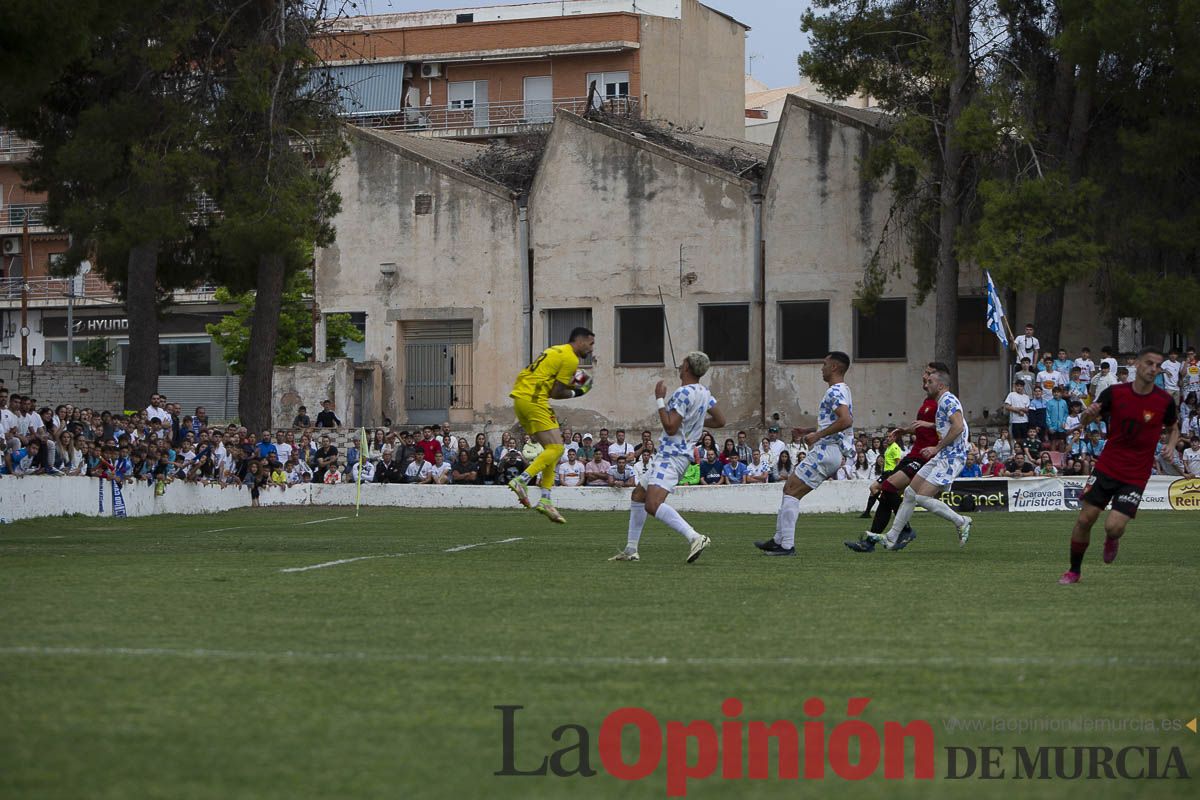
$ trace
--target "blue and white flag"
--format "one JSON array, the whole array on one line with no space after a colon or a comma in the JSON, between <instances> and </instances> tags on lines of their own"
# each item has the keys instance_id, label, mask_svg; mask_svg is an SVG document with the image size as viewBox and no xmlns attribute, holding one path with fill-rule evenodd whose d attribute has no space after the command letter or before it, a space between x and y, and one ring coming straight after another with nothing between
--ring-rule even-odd
<instances>
[{"instance_id":1,"label":"blue and white flag","mask_svg":"<svg viewBox=\"0 0 1200 800\"><path fill-rule=\"evenodd\" d=\"M1008 342L1003 321L1004 313L1001 302L989 272L985 271L987 300L986 321L987 328L999 338L1004 347L1008 348Z\"/></svg>"},{"instance_id":2,"label":"blue and white flag","mask_svg":"<svg viewBox=\"0 0 1200 800\"><path fill-rule=\"evenodd\" d=\"M113 503L112 515L115 517L126 517L127 513L119 480L112 480L112 489L113 495L112 499Z\"/></svg>"}]
</instances>

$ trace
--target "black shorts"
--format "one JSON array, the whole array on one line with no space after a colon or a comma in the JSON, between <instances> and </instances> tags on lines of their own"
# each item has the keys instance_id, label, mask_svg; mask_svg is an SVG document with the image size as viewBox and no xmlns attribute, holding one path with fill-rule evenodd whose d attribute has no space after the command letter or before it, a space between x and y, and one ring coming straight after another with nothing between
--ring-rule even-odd
<instances>
[{"instance_id":1,"label":"black shorts","mask_svg":"<svg viewBox=\"0 0 1200 800\"><path fill-rule=\"evenodd\" d=\"M927 462L915 457L913 458L906 458L900 461L895 471L904 473L911 481Z\"/></svg>"},{"instance_id":2,"label":"black shorts","mask_svg":"<svg viewBox=\"0 0 1200 800\"><path fill-rule=\"evenodd\" d=\"M1085 491L1081 498L1085 502L1102 510L1111 502L1112 510L1117 511L1131 518L1135 518L1145 488L1121 482L1095 470L1085 483Z\"/></svg>"}]
</instances>

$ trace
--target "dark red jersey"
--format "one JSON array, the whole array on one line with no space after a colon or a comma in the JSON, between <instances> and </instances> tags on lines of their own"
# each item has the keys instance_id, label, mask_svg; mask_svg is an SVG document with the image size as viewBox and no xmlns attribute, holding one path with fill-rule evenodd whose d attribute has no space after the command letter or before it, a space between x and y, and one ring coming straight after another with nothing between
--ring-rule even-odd
<instances>
[{"instance_id":1,"label":"dark red jersey","mask_svg":"<svg viewBox=\"0 0 1200 800\"><path fill-rule=\"evenodd\" d=\"M1132 383L1121 383L1109 387L1102 392L1097 401L1102 407L1102 417L1106 419L1108 427L1108 439L1094 468L1117 481L1144 489L1152 470L1156 448L1164 427L1175 425L1177 413L1174 401L1166 391L1156 386L1146 395L1135 393Z\"/></svg>"},{"instance_id":2,"label":"dark red jersey","mask_svg":"<svg viewBox=\"0 0 1200 800\"><path fill-rule=\"evenodd\" d=\"M927 447L934 447L938 444L939 438L935 427L931 426L927 427L923 426L916 428L913 448L904 459L916 459L924 461L921 451ZM937 399L927 397L918 411L917 420L932 423L936 423Z\"/></svg>"}]
</instances>

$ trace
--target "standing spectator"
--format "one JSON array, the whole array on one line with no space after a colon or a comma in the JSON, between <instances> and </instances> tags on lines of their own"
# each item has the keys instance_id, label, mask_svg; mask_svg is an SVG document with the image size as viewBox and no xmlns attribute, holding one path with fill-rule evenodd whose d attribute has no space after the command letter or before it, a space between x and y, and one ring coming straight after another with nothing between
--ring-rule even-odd
<instances>
[{"instance_id":1,"label":"standing spectator","mask_svg":"<svg viewBox=\"0 0 1200 800\"><path fill-rule=\"evenodd\" d=\"M322 411L318 413L315 427L320 428L332 428L341 427L341 421L334 412L334 405L332 400L324 400L322 403Z\"/></svg>"},{"instance_id":2,"label":"standing spectator","mask_svg":"<svg viewBox=\"0 0 1200 800\"><path fill-rule=\"evenodd\" d=\"M1181 395L1185 397L1193 395L1200 396L1200 364L1197 360L1195 347L1189 346L1180 371L1179 388Z\"/></svg>"},{"instance_id":3,"label":"standing spectator","mask_svg":"<svg viewBox=\"0 0 1200 800\"><path fill-rule=\"evenodd\" d=\"M780 429L777 425L771 424L768 429L767 438L770 443L768 457L771 464L777 463L779 455L786 448L786 444L779 440Z\"/></svg>"},{"instance_id":4,"label":"standing spectator","mask_svg":"<svg viewBox=\"0 0 1200 800\"><path fill-rule=\"evenodd\" d=\"M737 439L736 448L740 461L744 464L750 463L753 451L747 440L747 431L738 431L736 435Z\"/></svg>"},{"instance_id":5,"label":"standing spectator","mask_svg":"<svg viewBox=\"0 0 1200 800\"><path fill-rule=\"evenodd\" d=\"M1089 387L1089 393L1091 397L1096 398L1105 390L1118 382L1110 363L1109 360L1103 360L1099 366L1099 372L1093 379Z\"/></svg>"},{"instance_id":6,"label":"standing spectator","mask_svg":"<svg viewBox=\"0 0 1200 800\"><path fill-rule=\"evenodd\" d=\"M272 441L271 431L263 431L259 441L255 448L258 459L266 459L272 454L278 455L278 449Z\"/></svg>"},{"instance_id":7,"label":"standing spectator","mask_svg":"<svg viewBox=\"0 0 1200 800\"><path fill-rule=\"evenodd\" d=\"M1060 385L1065 386L1067 382L1067 376L1059 373L1054 367L1054 361L1052 356L1048 354L1043 358L1042 368L1038 373L1036 380L1036 385L1041 386L1046 393L1051 392L1056 385Z\"/></svg>"},{"instance_id":8,"label":"standing spectator","mask_svg":"<svg viewBox=\"0 0 1200 800\"><path fill-rule=\"evenodd\" d=\"M325 482L325 478L331 468L337 463L338 449L331 441L329 435L321 435L320 440L321 445L315 455L315 467L313 477L313 481L318 483Z\"/></svg>"},{"instance_id":9,"label":"standing spectator","mask_svg":"<svg viewBox=\"0 0 1200 800\"><path fill-rule=\"evenodd\" d=\"M656 452L656 448L652 440L652 433L648 430L644 430L641 435L641 441L635 447L631 461L640 458L643 452L648 452L652 455Z\"/></svg>"},{"instance_id":10,"label":"standing spectator","mask_svg":"<svg viewBox=\"0 0 1200 800\"><path fill-rule=\"evenodd\" d=\"M1046 414L1047 402L1046 398L1047 392L1039 385L1035 385L1033 390L1028 413L1029 428L1037 428L1044 431L1046 428Z\"/></svg>"},{"instance_id":11,"label":"standing spectator","mask_svg":"<svg viewBox=\"0 0 1200 800\"><path fill-rule=\"evenodd\" d=\"M1065 383L1067 380L1071 369L1074 365L1074 361L1069 357L1066 349L1059 348L1057 358L1054 359L1053 364L1054 370L1062 376Z\"/></svg>"},{"instance_id":12,"label":"standing spectator","mask_svg":"<svg viewBox=\"0 0 1200 800\"><path fill-rule=\"evenodd\" d=\"M1115 376L1119 365L1115 357L1114 351L1108 346L1101 347L1101 359L1100 364L1109 363L1110 373ZM1097 394L1092 396L1099 396Z\"/></svg>"},{"instance_id":13,"label":"standing spectator","mask_svg":"<svg viewBox=\"0 0 1200 800\"><path fill-rule=\"evenodd\" d=\"M312 426L311 420L307 413L306 406L301 405L298 409L298 414L293 418L292 427L298 429L306 429Z\"/></svg>"},{"instance_id":14,"label":"standing spectator","mask_svg":"<svg viewBox=\"0 0 1200 800\"><path fill-rule=\"evenodd\" d=\"M487 453L491 452L491 448L484 433L478 433L475 438L475 444L469 451L469 457L477 466L483 463L484 457Z\"/></svg>"},{"instance_id":15,"label":"standing spectator","mask_svg":"<svg viewBox=\"0 0 1200 800\"><path fill-rule=\"evenodd\" d=\"M1116 375L1116 383L1126 383L1131 381L1130 377L1131 373L1124 365L1117 368Z\"/></svg>"},{"instance_id":16,"label":"standing spectator","mask_svg":"<svg viewBox=\"0 0 1200 800\"><path fill-rule=\"evenodd\" d=\"M250 459L245 476L242 482L243 486L249 488L252 501L252 507L259 507L260 503L260 491L267 486L270 477L261 469L260 462L256 459Z\"/></svg>"},{"instance_id":17,"label":"standing spectator","mask_svg":"<svg viewBox=\"0 0 1200 800\"><path fill-rule=\"evenodd\" d=\"M747 475L747 467L740 462L736 448L733 452L728 454L728 461L722 469L722 474L721 485L739 485L744 483Z\"/></svg>"},{"instance_id":18,"label":"standing spectator","mask_svg":"<svg viewBox=\"0 0 1200 800\"><path fill-rule=\"evenodd\" d=\"M1026 388L1027 395L1031 394L1032 388L1036 380L1036 371L1027 359L1023 359L1014 376L1014 381L1019 380L1023 381Z\"/></svg>"},{"instance_id":19,"label":"standing spectator","mask_svg":"<svg viewBox=\"0 0 1200 800\"><path fill-rule=\"evenodd\" d=\"M1082 380L1082 373L1080 368L1076 366L1071 368L1066 393L1062 399L1069 401L1074 400L1085 402L1088 396L1088 391L1089 387L1088 383Z\"/></svg>"},{"instance_id":20,"label":"standing spectator","mask_svg":"<svg viewBox=\"0 0 1200 800\"><path fill-rule=\"evenodd\" d=\"M342 465L336 457L328 467L323 479L324 484L338 484L343 482L343 476Z\"/></svg>"},{"instance_id":21,"label":"standing spectator","mask_svg":"<svg viewBox=\"0 0 1200 800\"><path fill-rule=\"evenodd\" d=\"M424 455L425 463L432 464L434 455L443 451L442 443L437 440L433 435L433 429L429 426L422 427L422 439L416 443L416 447L421 450Z\"/></svg>"},{"instance_id":22,"label":"standing spectator","mask_svg":"<svg viewBox=\"0 0 1200 800\"><path fill-rule=\"evenodd\" d=\"M594 446L592 434L586 432L581 439L581 443L577 452L577 457L582 461L586 463L592 461L596 453L600 451ZM603 460L604 453L601 454Z\"/></svg>"},{"instance_id":23,"label":"standing spectator","mask_svg":"<svg viewBox=\"0 0 1200 800\"><path fill-rule=\"evenodd\" d=\"M632 488L636 483L636 477L633 469L629 467L625 456L618 456L616 463L609 468L608 475L608 482L611 487L620 488Z\"/></svg>"},{"instance_id":24,"label":"standing spectator","mask_svg":"<svg viewBox=\"0 0 1200 800\"><path fill-rule=\"evenodd\" d=\"M1189 478L1195 478L1200 477L1200 436L1194 435L1190 439L1190 447L1184 450L1181 457L1184 475Z\"/></svg>"},{"instance_id":25,"label":"standing spectator","mask_svg":"<svg viewBox=\"0 0 1200 800\"><path fill-rule=\"evenodd\" d=\"M150 403L145 410L146 419L158 419L161 424L169 425L171 421L171 414L166 409L162 407L163 398L159 393L153 393L150 399Z\"/></svg>"},{"instance_id":26,"label":"standing spectator","mask_svg":"<svg viewBox=\"0 0 1200 800\"><path fill-rule=\"evenodd\" d=\"M578 460L575 451L568 451L568 460L559 464L556 471L558 477L559 485L566 487L574 487L582 485L584 477L584 467ZM622 432L618 432L618 437L623 438Z\"/></svg>"},{"instance_id":27,"label":"standing spectator","mask_svg":"<svg viewBox=\"0 0 1200 800\"><path fill-rule=\"evenodd\" d=\"M614 464L618 456L624 456L628 457L632 454L634 449L632 445L625 441L625 430L616 430L616 442L609 446L607 453L609 462Z\"/></svg>"},{"instance_id":28,"label":"standing spectator","mask_svg":"<svg viewBox=\"0 0 1200 800\"><path fill-rule=\"evenodd\" d=\"M1031 322L1024 326L1024 335L1015 337L1011 346L1015 352L1015 363L1019 363L1028 357L1030 364L1038 363L1040 352L1040 342L1034 335L1034 326Z\"/></svg>"},{"instance_id":29,"label":"standing spectator","mask_svg":"<svg viewBox=\"0 0 1200 800\"><path fill-rule=\"evenodd\" d=\"M609 439L609 431L606 427L599 430L599 438L595 441L595 446L604 456L607 461L609 448L610 448L612 443Z\"/></svg>"},{"instance_id":30,"label":"standing spectator","mask_svg":"<svg viewBox=\"0 0 1200 800\"><path fill-rule=\"evenodd\" d=\"M472 484L476 482L478 478L478 467L477 463L471 460L471 453L465 450L460 450L451 471L451 480L456 484ZM487 454L485 447L485 457Z\"/></svg>"},{"instance_id":31,"label":"standing spectator","mask_svg":"<svg viewBox=\"0 0 1200 800\"><path fill-rule=\"evenodd\" d=\"M293 444L289 440L291 434L281 429L276 432L275 450L281 463L285 463L289 460L294 448Z\"/></svg>"},{"instance_id":32,"label":"standing spectator","mask_svg":"<svg viewBox=\"0 0 1200 800\"><path fill-rule=\"evenodd\" d=\"M1066 450L1066 437L1065 424L1069 410L1067 401L1063 398L1064 392L1061 387L1055 387L1053 398L1047 401L1046 416L1046 422L1051 448L1060 452Z\"/></svg>"},{"instance_id":33,"label":"standing spectator","mask_svg":"<svg viewBox=\"0 0 1200 800\"><path fill-rule=\"evenodd\" d=\"M593 458L586 463L584 469L584 485L589 486L609 486L608 476L610 464L604 460L600 451L593 448Z\"/></svg>"},{"instance_id":34,"label":"standing spectator","mask_svg":"<svg viewBox=\"0 0 1200 800\"><path fill-rule=\"evenodd\" d=\"M1012 437L1018 441L1024 439L1029 425L1028 413L1030 405L1030 397L1025 394L1025 382L1017 378L1014 382L1013 391L1009 393L1004 402L1004 410L1009 413L1010 423L1010 430Z\"/></svg>"},{"instance_id":35,"label":"standing spectator","mask_svg":"<svg viewBox=\"0 0 1200 800\"><path fill-rule=\"evenodd\" d=\"M1078 368L1080 372L1079 379L1085 386L1090 386L1091 379L1096 374L1097 370L1095 363L1091 360L1091 353L1089 347L1083 347L1081 350L1081 355L1072 362L1074 368Z\"/></svg>"},{"instance_id":36,"label":"standing spectator","mask_svg":"<svg viewBox=\"0 0 1200 800\"><path fill-rule=\"evenodd\" d=\"M1179 353L1178 348L1172 347L1161 366L1161 373L1163 381L1163 387L1178 404L1180 399L1180 376L1183 366L1179 359Z\"/></svg>"},{"instance_id":37,"label":"standing spectator","mask_svg":"<svg viewBox=\"0 0 1200 800\"><path fill-rule=\"evenodd\" d=\"M514 448L509 450L501 461L500 466L501 473L500 478L501 483L506 484L526 469L527 464L522 455L521 451Z\"/></svg>"},{"instance_id":38,"label":"standing spectator","mask_svg":"<svg viewBox=\"0 0 1200 800\"><path fill-rule=\"evenodd\" d=\"M723 465L730 463L732 457L736 455L740 458L733 440L726 438L722 451L719 455L719 459Z\"/></svg>"}]
</instances>

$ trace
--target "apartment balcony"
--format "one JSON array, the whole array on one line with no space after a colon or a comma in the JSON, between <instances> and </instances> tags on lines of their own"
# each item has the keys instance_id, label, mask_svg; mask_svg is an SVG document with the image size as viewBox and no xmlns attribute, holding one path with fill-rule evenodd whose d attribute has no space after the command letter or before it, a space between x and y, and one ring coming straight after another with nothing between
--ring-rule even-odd
<instances>
[{"instance_id":1,"label":"apartment balcony","mask_svg":"<svg viewBox=\"0 0 1200 800\"><path fill-rule=\"evenodd\" d=\"M22 290L27 291L27 299L31 306L65 306L73 288L76 304L83 307L90 304L109 305L120 302L114 289L97 274L90 272L78 278L39 276L26 279L19 277L0 278L0 307L9 308L19 306L22 301ZM191 288L175 290L172 294L174 303L205 303L214 301L216 285L206 283Z\"/></svg>"},{"instance_id":2,"label":"apartment balcony","mask_svg":"<svg viewBox=\"0 0 1200 800\"><path fill-rule=\"evenodd\" d=\"M46 208L46 203L37 203L35 204L7 204L0 206L0 235L8 236L21 233L27 223L32 232L44 232L46 228L45 220Z\"/></svg>"},{"instance_id":3,"label":"apartment balcony","mask_svg":"<svg viewBox=\"0 0 1200 800\"><path fill-rule=\"evenodd\" d=\"M34 143L16 136L9 130L0 128L0 163L20 163L28 160L34 148Z\"/></svg>"},{"instance_id":4,"label":"apartment balcony","mask_svg":"<svg viewBox=\"0 0 1200 800\"><path fill-rule=\"evenodd\" d=\"M438 138L491 138L515 135L551 124L558 109L564 109L582 116L588 109L588 97L572 97L546 100L505 103L453 103L449 105L410 107L394 113L349 116L348 121L361 127L403 132ZM636 116L638 112L638 99L627 97L612 97L594 103L607 113L625 116Z\"/></svg>"}]
</instances>

